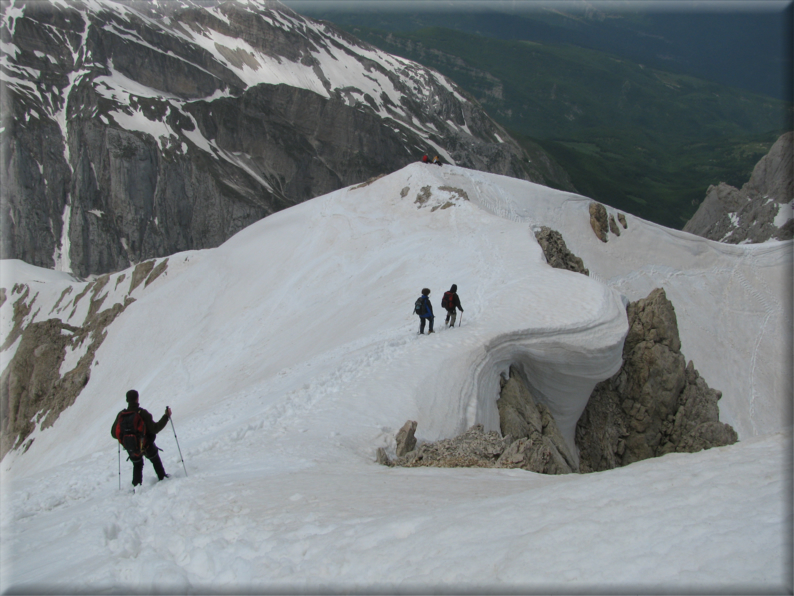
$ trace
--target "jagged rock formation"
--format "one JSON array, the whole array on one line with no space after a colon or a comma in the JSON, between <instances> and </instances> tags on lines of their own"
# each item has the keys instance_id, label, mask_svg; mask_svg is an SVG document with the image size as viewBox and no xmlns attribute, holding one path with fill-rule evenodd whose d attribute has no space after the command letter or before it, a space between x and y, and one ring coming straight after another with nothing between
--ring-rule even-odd
<instances>
[{"instance_id":1,"label":"jagged rock formation","mask_svg":"<svg viewBox=\"0 0 794 596\"><path fill-rule=\"evenodd\" d=\"M602 204L595 202L591 202L589 206L590 222L592 228L596 236L603 242L607 242L609 227L606 208Z\"/></svg>"},{"instance_id":2,"label":"jagged rock formation","mask_svg":"<svg viewBox=\"0 0 794 596\"><path fill-rule=\"evenodd\" d=\"M28 448L33 440L27 438L39 426L44 429L52 425L63 410L71 406L90 379L95 354L107 335L106 329L135 299L130 295L142 284L146 287L166 271L168 258L157 264L153 260L138 264L130 277L128 290L109 305L104 304L110 291L115 292L119 285L126 281L126 273L118 274L112 284L109 275L103 275L88 284L70 300L74 286L67 286L49 312L50 319L33 321L44 306L37 303L37 294L32 295L29 285L19 283L11 289L9 299L13 300L13 319L8 334L0 347L0 352L14 351L0 378L0 461L10 449ZM5 303L7 293L4 288L2 294Z\"/></svg>"},{"instance_id":3,"label":"jagged rock formation","mask_svg":"<svg viewBox=\"0 0 794 596\"><path fill-rule=\"evenodd\" d=\"M794 132L789 132L780 137L765 156L756 165L749 181L739 190L722 182L708 188L706 197L694 215L684 227L684 231L722 242L734 244L763 242L771 239L784 240L794 238L794 214L791 209L794 196Z\"/></svg>"},{"instance_id":4,"label":"jagged rock formation","mask_svg":"<svg viewBox=\"0 0 794 596\"><path fill-rule=\"evenodd\" d=\"M732 427L719 421L718 401L722 393L710 388L682 353L675 312L663 289L656 289L646 298L629 304L627 311L630 326L623 348L624 365L615 376L597 385L577 425L576 438L582 472L605 470L672 452L690 452L735 443L738 438Z\"/></svg>"},{"instance_id":5,"label":"jagged rock formation","mask_svg":"<svg viewBox=\"0 0 794 596\"><path fill-rule=\"evenodd\" d=\"M276 1L258 0L242 3L213 0L153 3L67 0L59 3L29 2L4 3L0 31L3 68L0 89L0 258L18 258L34 265L74 272L78 276L118 271L143 260L190 249L214 247L244 227L273 212L305 200L397 169L432 151L456 165L544 182L528 155L464 93L439 73L384 53L329 25L301 17Z\"/></svg>"},{"instance_id":6,"label":"jagged rock formation","mask_svg":"<svg viewBox=\"0 0 794 596\"><path fill-rule=\"evenodd\" d=\"M589 276L589 270L585 268L582 259L570 252L561 234L557 231L543 225L539 230L535 232L535 237L543 251L547 262L552 267L571 271L584 274Z\"/></svg>"}]
</instances>

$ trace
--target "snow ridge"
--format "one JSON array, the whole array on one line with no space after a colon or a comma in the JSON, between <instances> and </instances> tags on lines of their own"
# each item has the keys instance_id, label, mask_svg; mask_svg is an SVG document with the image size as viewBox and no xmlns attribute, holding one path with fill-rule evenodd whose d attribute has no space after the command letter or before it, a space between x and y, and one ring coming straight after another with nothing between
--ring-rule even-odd
<instances>
[{"instance_id":1,"label":"snow ridge","mask_svg":"<svg viewBox=\"0 0 794 596\"><path fill-rule=\"evenodd\" d=\"M336 191L270 216L241 231L218 248L171 256L166 273L134 289L134 299L108 328L84 390L48 429L36 429L30 449L12 452L2 461L0 591L92 588L110 591L264 591L281 588L351 591L390 589L523 592L631 586L634 592L665 591L785 591L789 512L786 482L779 472L792 443L780 413L791 396L780 358L792 315L776 301L791 269L791 242L731 247L628 217L628 229L604 245L590 230L587 199L518 180L454 167L414 164L377 180ZM740 431L740 443L695 454L672 454L599 474L551 476L501 469L392 469L374 463L375 448L394 449L394 433L407 420L417 420L419 441L450 437L476 422L496 429L499 376L512 364L523 369L537 397L549 406L567 436L595 382L610 376L619 365L626 331L625 300L644 296L660 285L674 304L685 351L713 386L724 391L720 412ZM189 475L185 477L169 428L157 437L170 479L157 484L147 464L138 493L129 494L129 463L120 461L108 428L132 386L156 417L170 404ZM24 282L37 297L30 319L79 320L88 313L88 301L74 302L88 285L59 272L3 262L2 329L8 330L18 295L8 289ZM429 286L434 304L452 282L458 285L463 306L462 326L446 330L437 310L437 333L419 337L410 308L421 287ZM534 224L554 226L600 280L548 267L531 230ZM105 280L102 308L109 308L129 293L131 269Z\"/></svg>"}]
</instances>

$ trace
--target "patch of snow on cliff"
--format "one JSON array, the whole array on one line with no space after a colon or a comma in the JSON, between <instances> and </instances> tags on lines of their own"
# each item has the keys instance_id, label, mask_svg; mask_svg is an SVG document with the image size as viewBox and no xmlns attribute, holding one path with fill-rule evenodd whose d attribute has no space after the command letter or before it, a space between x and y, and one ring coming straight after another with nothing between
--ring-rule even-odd
<instances>
[{"instance_id":1,"label":"patch of snow on cliff","mask_svg":"<svg viewBox=\"0 0 794 596\"><path fill-rule=\"evenodd\" d=\"M9 6L8 3L4 9L5 24L12 36L15 31L16 21L24 16L24 5L19 6L15 5L17 0L12 0Z\"/></svg>"},{"instance_id":2,"label":"patch of snow on cliff","mask_svg":"<svg viewBox=\"0 0 794 596\"><path fill-rule=\"evenodd\" d=\"M75 368L78 364L80 360L87 352L88 347L92 341L88 340L85 340L80 344L73 348L70 345L66 350L66 356L62 362L58 373L61 377Z\"/></svg>"},{"instance_id":3,"label":"patch of snow on cliff","mask_svg":"<svg viewBox=\"0 0 794 596\"><path fill-rule=\"evenodd\" d=\"M779 204L778 211L772 223L778 228L782 227L790 220L794 217L794 212L793 208L794 204L794 200L785 203Z\"/></svg>"},{"instance_id":4,"label":"patch of snow on cliff","mask_svg":"<svg viewBox=\"0 0 794 596\"><path fill-rule=\"evenodd\" d=\"M142 132L152 136L162 147L167 139L178 136L170 127L167 123L156 120L150 120L142 111L132 111L132 115L121 111L113 111L108 113L121 128L130 131Z\"/></svg>"},{"instance_id":5,"label":"patch of snow on cliff","mask_svg":"<svg viewBox=\"0 0 794 596\"><path fill-rule=\"evenodd\" d=\"M149 98L180 100L177 96L172 95L145 85L128 77L116 69L110 68L111 74L99 76L94 79L94 87L97 92L104 97L125 105L130 104L130 96Z\"/></svg>"}]
</instances>

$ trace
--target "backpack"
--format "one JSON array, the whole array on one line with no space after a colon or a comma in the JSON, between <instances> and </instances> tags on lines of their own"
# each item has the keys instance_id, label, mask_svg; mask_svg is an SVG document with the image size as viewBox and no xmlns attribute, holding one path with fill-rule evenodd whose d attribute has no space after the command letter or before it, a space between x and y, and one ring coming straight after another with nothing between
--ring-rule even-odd
<instances>
[{"instance_id":1,"label":"backpack","mask_svg":"<svg viewBox=\"0 0 794 596\"><path fill-rule=\"evenodd\" d=\"M146 426L143 419L137 410L122 410L117 416L115 428L115 436L131 457L138 458L142 456L145 444Z\"/></svg>"},{"instance_id":2,"label":"backpack","mask_svg":"<svg viewBox=\"0 0 794 596\"><path fill-rule=\"evenodd\" d=\"M414 312L417 315L421 316L424 312L424 295L418 298L415 303Z\"/></svg>"},{"instance_id":3,"label":"backpack","mask_svg":"<svg viewBox=\"0 0 794 596\"><path fill-rule=\"evenodd\" d=\"M441 304L442 308L449 310L454 310L455 307L454 302L453 294L450 290L444 293Z\"/></svg>"}]
</instances>

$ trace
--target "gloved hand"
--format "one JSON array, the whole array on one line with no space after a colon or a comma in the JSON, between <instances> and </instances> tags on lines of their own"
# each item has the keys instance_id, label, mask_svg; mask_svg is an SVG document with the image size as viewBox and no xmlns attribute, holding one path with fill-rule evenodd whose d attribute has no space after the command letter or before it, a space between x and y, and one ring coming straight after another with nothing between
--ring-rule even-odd
<instances>
[{"instance_id":1,"label":"gloved hand","mask_svg":"<svg viewBox=\"0 0 794 596\"><path fill-rule=\"evenodd\" d=\"M170 407L166 407L166 408L165 412L168 417L169 418L170 418L172 413Z\"/></svg>"}]
</instances>

